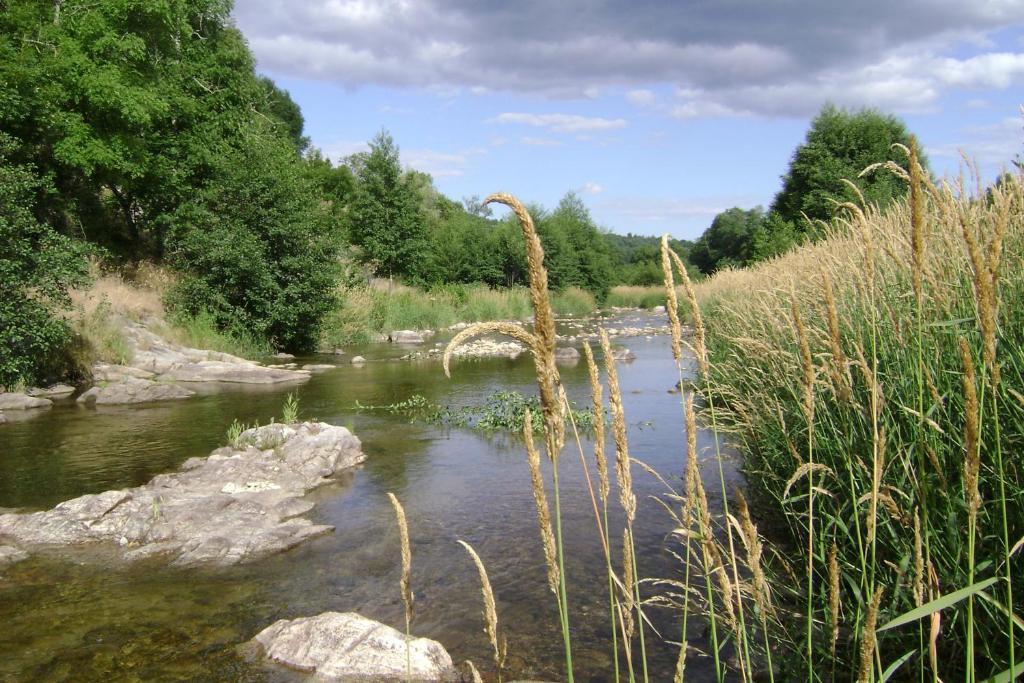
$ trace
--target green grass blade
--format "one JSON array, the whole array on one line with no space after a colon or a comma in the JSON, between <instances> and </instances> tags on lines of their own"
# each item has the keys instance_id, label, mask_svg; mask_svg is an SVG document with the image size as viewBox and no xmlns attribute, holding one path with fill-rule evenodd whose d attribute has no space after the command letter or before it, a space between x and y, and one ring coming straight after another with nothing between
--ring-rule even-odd
<instances>
[{"instance_id":1,"label":"green grass blade","mask_svg":"<svg viewBox=\"0 0 1024 683\"><path fill-rule=\"evenodd\" d=\"M994 577L978 582L969 586L939 597L919 607L909 611L899 616L877 629L880 632L906 624L917 620L955 604L966 598L979 592L999 581L1000 577Z\"/></svg>"},{"instance_id":2,"label":"green grass blade","mask_svg":"<svg viewBox=\"0 0 1024 683\"><path fill-rule=\"evenodd\" d=\"M899 668L901 666L910 659L917 653L914 649L906 653L888 666L883 673L881 679L881 683L886 683L890 678Z\"/></svg>"},{"instance_id":3,"label":"green grass blade","mask_svg":"<svg viewBox=\"0 0 1024 683\"><path fill-rule=\"evenodd\" d=\"M1024 674L1024 661L1021 661L1012 667L982 682L983 683L1008 683Z\"/></svg>"}]
</instances>

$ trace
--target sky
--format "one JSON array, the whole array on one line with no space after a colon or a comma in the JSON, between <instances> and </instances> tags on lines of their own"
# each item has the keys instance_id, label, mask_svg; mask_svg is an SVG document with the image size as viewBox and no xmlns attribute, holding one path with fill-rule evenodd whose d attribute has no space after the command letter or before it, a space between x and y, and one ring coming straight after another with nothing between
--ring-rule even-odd
<instances>
[{"instance_id":1,"label":"sky","mask_svg":"<svg viewBox=\"0 0 1024 683\"><path fill-rule=\"evenodd\" d=\"M598 225L616 232L696 238L722 209L770 204L796 146L803 140L811 120L826 102L849 108L873 107L899 116L920 139L938 176L957 176L965 153L990 181L1024 149L1024 0L340 0L235 0L234 18L257 58L257 69L273 78L301 106L310 140L335 161L360 150L384 128L399 144L403 164L431 174L438 189L454 200L504 191L551 208L570 190L580 194Z\"/></svg>"}]
</instances>

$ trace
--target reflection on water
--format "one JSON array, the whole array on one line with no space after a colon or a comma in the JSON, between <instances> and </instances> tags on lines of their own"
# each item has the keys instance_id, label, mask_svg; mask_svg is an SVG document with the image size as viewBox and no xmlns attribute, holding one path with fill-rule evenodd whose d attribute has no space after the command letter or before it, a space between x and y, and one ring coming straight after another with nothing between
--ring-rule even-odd
<instances>
[{"instance_id":1,"label":"reflection on water","mask_svg":"<svg viewBox=\"0 0 1024 683\"><path fill-rule=\"evenodd\" d=\"M399 416L357 413L352 406L389 404L419 393L438 403L459 406L481 401L497 389L535 392L532 363L525 358L457 362L451 380L444 379L439 363L377 362L329 371L296 388L231 388L180 402L133 408L83 409L70 402L32 420L6 425L0 431L0 507L45 508L83 493L137 485L223 443L225 429L233 420L266 422L278 413L287 391L298 391L301 415L351 427L362 440L369 460L346 481L314 491L313 521L335 525L336 532L252 565L224 570L171 569L159 563L136 565L91 561L75 553L36 557L10 568L0 580L0 679L124 679L295 680L294 675L246 661L236 647L276 619L351 609L398 627L404 622L400 598L398 537L386 492L393 491L405 504L412 538L415 633L440 640L457 661L470 658L483 670L490 661L475 569L455 540L471 542L487 565L496 594L500 624L509 641L509 668L513 677L558 679L562 655L555 606L547 589L527 468L521 445L513 438L411 423ZM573 639L579 680L608 681L612 667L604 564L577 448L571 441L562 457L563 510ZM677 483L683 470L685 444L678 395L666 393L678 379L665 338L627 340L638 359L620 369L633 455ZM648 497L665 492L662 485L636 467L638 562L642 576L671 576L675 570L664 546L670 525L664 511ZM649 633L652 681L669 678L676 653ZM561 371L571 399L589 401L585 365ZM652 610L654 624L670 641L679 641L678 618ZM709 493L718 490L716 469L706 474ZM359 349L363 355L397 353L393 348ZM694 660L687 673L696 676L709 667ZM700 645L699 625L688 637Z\"/></svg>"}]
</instances>

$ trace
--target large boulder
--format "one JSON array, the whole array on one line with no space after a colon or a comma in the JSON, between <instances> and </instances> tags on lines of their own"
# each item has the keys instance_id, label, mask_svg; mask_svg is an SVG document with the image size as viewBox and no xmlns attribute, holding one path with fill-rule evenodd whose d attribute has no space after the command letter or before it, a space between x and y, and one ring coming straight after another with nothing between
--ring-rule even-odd
<instances>
[{"instance_id":1,"label":"large boulder","mask_svg":"<svg viewBox=\"0 0 1024 683\"><path fill-rule=\"evenodd\" d=\"M573 347L560 347L555 349L555 358L556 362L571 364L578 362L580 357L579 351Z\"/></svg>"},{"instance_id":2,"label":"large boulder","mask_svg":"<svg viewBox=\"0 0 1024 683\"><path fill-rule=\"evenodd\" d=\"M252 641L272 661L313 675L316 680L355 682L397 682L410 680L420 682L452 681L457 678L451 658L439 643L430 639L409 637L395 629L355 613L326 612L316 616L278 621L260 632Z\"/></svg>"},{"instance_id":3,"label":"large boulder","mask_svg":"<svg viewBox=\"0 0 1024 683\"><path fill-rule=\"evenodd\" d=\"M50 407L53 403L45 398L30 396L24 393L16 392L10 392L6 393L0 393L0 410L24 410Z\"/></svg>"},{"instance_id":4,"label":"large boulder","mask_svg":"<svg viewBox=\"0 0 1024 683\"><path fill-rule=\"evenodd\" d=\"M216 449L209 457L186 460L179 472L159 475L143 486L83 496L65 502L46 512L0 515L0 537L11 537L21 548L111 542L129 560L164 554L176 565L233 565L289 549L308 539L331 531L333 527L315 524L300 516L312 509L313 503L302 498L308 491L330 481L333 475L365 460L359 440L345 428L321 423L304 423L292 425L276 424L245 430L231 446Z\"/></svg>"},{"instance_id":5,"label":"large boulder","mask_svg":"<svg viewBox=\"0 0 1024 683\"><path fill-rule=\"evenodd\" d=\"M77 401L86 405L116 405L141 403L166 400L187 398L195 394L190 390L177 385L145 379L139 379L130 377L121 382L109 385L93 387L78 397Z\"/></svg>"}]
</instances>

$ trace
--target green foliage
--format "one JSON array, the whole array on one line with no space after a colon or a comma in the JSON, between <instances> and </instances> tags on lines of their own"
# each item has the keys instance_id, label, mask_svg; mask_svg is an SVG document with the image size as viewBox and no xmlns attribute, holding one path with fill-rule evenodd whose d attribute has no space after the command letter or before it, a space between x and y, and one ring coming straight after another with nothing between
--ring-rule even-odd
<instances>
[{"instance_id":1,"label":"green foliage","mask_svg":"<svg viewBox=\"0 0 1024 683\"><path fill-rule=\"evenodd\" d=\"M18 141L4 133L0 133L0 280L4 286L4 296L0 298L0 385L7 386L38 381L51 367L52 359L62 353L71 342L71 330L58 311L69 309L68 287L85 283L87 272L82 247L36 219L37 198L53 189L29 166L14 162L11 157Z\"/></svg>"},{"instance_id":2,"label":"green foliage","mask_svg":"<svg viewBox=\"0 0 1024 683\"><path fill-rule=\"evenodd\" d=\"M435 404L422 395L416 394L403 401L382 405L366 405L356 402L355 409L362 411L381 411L428 423L453 427L468 427L491 433L496 432L509 432L522 435L527 409L535 416L541 413L539 398L512 391L498 391L493 393L481 404L456 408ZM594 421L593 411L588 408L578 408L574 402L570 407L571 417L578 428L585 431L593 429ZM533 423L535 434L543 433L543 422L535 419Z\"/></svg>"},{"instance_id":3,"label":"green foliage","mask_svg":"<svg viewBox=\"0 0 1024 683\"><path fill-rule=\"evenodd\" d=\"M355 196L350 208L349 234L353 243L361 249L360 259L372 266L376 273L386 276L419 276L427 251L426 232L418 195L412 180L402 173L398 147L387 131L381 131L370 143L370 151L356 160L355 174L358 181Z\"/></svg>"},{"instance_id":4,"label":"green foliage","mask_svg":"<svg viewBox=\"0 0 1024 683\"><path fill-rule=\"evenodd\" d=\"M282 424L293 424L298 422L298 399L296 395L290 392L287 396L282 408Z\"/></svg>"},{"instance_id":5,"label":"green foliage","mask_svg":"<svg viewBox=\"0 0 1024 683\"><path fill-rule=\"evenodd\" d=\"M92 362L99 361L115 364L125 364L131 359L132 351L125 337L121 326L113 315L112 309L108 301L104 300L90 313L83 312L75 321L74 329L83 347L83 365L91 366Z\"/></svg>"},{"instance_id":6,"label":"green foliage","mask_svg":"<svg viewBox=\"0 0 1024 683\"><path fill-rule=\"evenodd\" d=\"M631 233L624 235L605 233L604 237L612 254L614 266L613 282L618 285L652 286L656 285L660 286L663 280L659 237L635 235ZM696 268L689 267L690 253L693 247L693 242L674 239L670 239L670 247L688 263L688 269L692 279L699 274ZM627 305L619 303L610 305Z\"/></svg>"},{"instance_id":7,"label":"green foliage","mask_svg":"<svg viewBox=\"0 0 1024 683\"><path fill-rule=\"evenodd\" d=\"M578 287L571 287L556 293L552 296L552 307L557 315L564 316L582 317L592 314L597 308L596 300L591 293Z\"/></svg>"},{"instance_id":8,"label":"green foliage","mask_svg":"<svg viewBox=\"0 0 1024 683\"><path fill-rule=\"evenodd\" d=\"M812 122L804 143L795 151L781 188L770 209L803 232L808 230L807 221L828 221L835 215L837 202L858 200L856 195L843 180L854 182L867 202L883 208L907 193L906 183L887 172L872 173L859 178L861 172L870 165L890 160L902 165L907 161L902 152L891 147L896 143L910 145L910 135L904 123L896 117L870 109L849 111L827 104ZM923 164L927 170L927 161L922 158Z\"/></svg>"},{"instance_id":9,"label":"green foliage","mask_svg":"<svg viewBox=\"0 0 1024 683\"><path fill-rule=\"evenodd\" d=\"M183 345L195 348L212 350L252 359L271 354L273 350L266 339L257 337L243 330L237 329L223 329L219 327L216 317L205 308L191 315L179 311L170 315L170 325L158 330L161 335Z\"/></svg>"},{"instance_id":10,"label":"green foliage","mask_svg":"<svg viewBox=\"0 0 1024 683\"><path fill-rule=\"evenodd\" d=\"M764 222L764 213L761 207L748 210L735 207L718 214L710 226L695 243L690 254L690 261L706 274L710 274L723 267L745 265L753 260L753 246L754 238Z\"/></svg>"},{"instance_id":11,"label":"green foliage","mask_svg":"<svg viewBox=\"0 0 1024 683\"><path fill-rule=\"evenodd\" d=\"M240 149L222 148L214 180L174 213L171 249L173 262L185 275L169 298L175 309L193 318L205 310L214 316L218 328L270 341L274 346L299 351L315 348L323 316L333 308L338 241L293 148L285 141L257 129L250 132Z\"/></svg>"}]
</instances>

